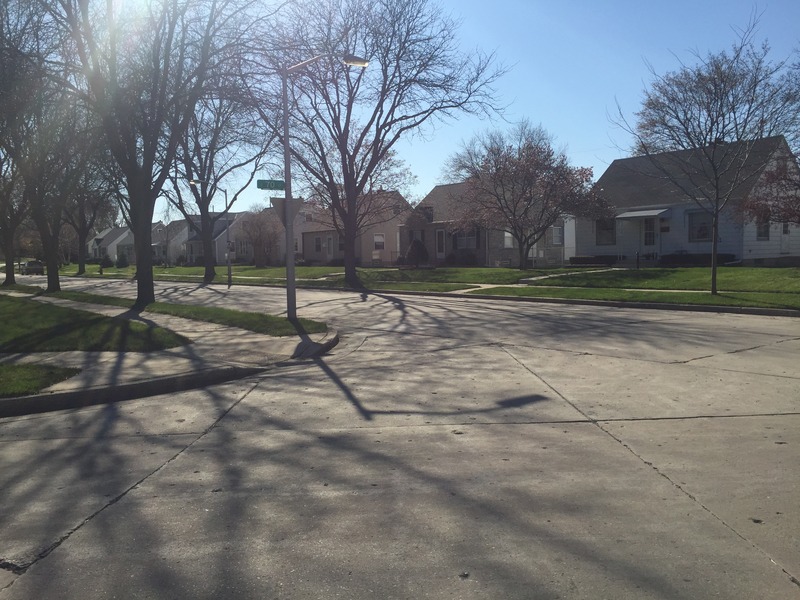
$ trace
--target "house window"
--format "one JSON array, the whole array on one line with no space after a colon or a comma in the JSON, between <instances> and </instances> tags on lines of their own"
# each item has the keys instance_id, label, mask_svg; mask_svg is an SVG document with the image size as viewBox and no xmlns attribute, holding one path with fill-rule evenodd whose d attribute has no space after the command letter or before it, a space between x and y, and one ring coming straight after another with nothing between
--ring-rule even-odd
<instances>
[{"instance_id":1,"label":"house window","mask_svg":"<svg viewBox=\"0 0 800 600\"><path fill-rule=\"evenodd\" d=\"M600 219L596 221L596 245L600 246L609 245L616 245L616 220L612 218L607 219Z\"/></svg>"},{"instance_id":2,"label":"house window","mask_svg":"<svg viewBox=\"0 0 800 600\"><path fill-rule=\"evenodd\" d=\"M712 240L712 218L710 214L704 211L692 212L688 214L689 227L688 238L688 242L707 242Z\"/></svg>"},{"instance_id":3,"label":"house window","mask_svg":"<svg viewBox=\"0 0 800 600\"><path fill-rule=\"evenodd\" d=\"M758 241L769 241L770 237L770 224L768 216L765 215L758 218L756 224L756 235Z\"/></svg>"},{"instance_id":4,"label":"house window","mask_svg":"<svg viewBox=\"0 0 800 600\"><path fill-rule=\"evenodd\" d=\"M415 239L420 241L424 244L425 238L425 230L409 230L409 242L415 241Z\"/></svg>"},{"instance_id":5,"label":"house window","mask_svg":"<svg viewBox=\"0 0 800 600\"><path fill-rule=\"evenodd\" d=\"M789 235L790 231L790 225L788 222L784 222L782 226L782 233L785 235Z\"/></svg>"},{"instance_id":6,"label":"house window","mask_svg":"<svg viewBox=\"0 0 800 600\"><path fill-rule=\"evenodd\" d=\"M655 246L655 218L644 218L644 246Z\"/></svg>"},{"instance_id":7,"label":"house window","mask_svg":"<svg viewBox=\"0 0 800 600\"><path fill-rule=\"evenodd\" d=\"M384 250L385 246L385 235L381 233L377 234L374 234L374 250Z\"/></svg>"},{"instance_id":8,"label":"house window","mask_svg":"<svg viewBox=\"0 0 800 600\"><path fill-rule=\"evenodd\" d=\"M314 244L315 252L320 253L322 250L322 241L321 237L317 236L314 239Z\"/></svg>"},{"instance_id":9,"label":"house window","mask_svg":"<svg viewBox=\"0 0 800 600\"><path fill-rule=\"evenodd\" d=\"M564 230L563 226L554 226L551 228L552 234L552 246L564 246Z\"/></svg>"},{"instance_id":10,"label":"house window","mask_svg":"<svg viewBox=\"0 0 800 600\"><path fill-rule=\"evenodd\" d=\"M476 230L474 230L464 231L456 233L455 243L458 249L477 249L477 241Z\"/></svg>"},{"instance_id":11,"label":"house window","mask_svg":"<svg viewBox=\"0 0 800 600\"><path fill-rule=\"evenodd\" d=\"M504 243L503 247L507 249L513 248L514 246L514 238L511 232L505 231L504 234Z\"/></svg>"}]
</instances>

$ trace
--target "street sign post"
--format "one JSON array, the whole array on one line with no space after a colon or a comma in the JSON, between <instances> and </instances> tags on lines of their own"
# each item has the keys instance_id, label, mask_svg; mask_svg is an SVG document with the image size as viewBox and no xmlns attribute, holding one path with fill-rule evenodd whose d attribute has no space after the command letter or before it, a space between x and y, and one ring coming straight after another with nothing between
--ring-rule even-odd
<instances>
[{"instance_id":1,"label":"street sign post","mask_svg":"<svg viewBox=\"0 0 800 600\"><path fill-rule=\"evenodd\" d=\"M285 181L281 180L270 180L258 179L257 182L257 188L264 190L285 190Z\"/></svg>"}]
</instances>

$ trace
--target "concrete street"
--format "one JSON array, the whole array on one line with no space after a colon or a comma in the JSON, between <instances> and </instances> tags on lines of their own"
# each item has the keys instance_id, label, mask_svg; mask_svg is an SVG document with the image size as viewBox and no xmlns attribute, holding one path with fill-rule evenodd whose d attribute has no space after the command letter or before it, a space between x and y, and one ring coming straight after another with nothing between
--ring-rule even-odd
<instances>
[{"instance_id":1,"label":"concrete street","mask_svg":"<svg viewBox=\"0 0 800 600\"><path fill-rule=\"evenodd\" d=\"M327 321L338 330L342 342L326 356L275 367L263 375L192 391L75 410L0 419L0 600L134 598L326 598L798 599L800 593L800 318L626 309L506 301L298 290L298 316ZM285 306L285 290L157 283L158 299L281 313ZM63 288L134 296L132 282L64 279Z\"/></svg>"}]
</instances>

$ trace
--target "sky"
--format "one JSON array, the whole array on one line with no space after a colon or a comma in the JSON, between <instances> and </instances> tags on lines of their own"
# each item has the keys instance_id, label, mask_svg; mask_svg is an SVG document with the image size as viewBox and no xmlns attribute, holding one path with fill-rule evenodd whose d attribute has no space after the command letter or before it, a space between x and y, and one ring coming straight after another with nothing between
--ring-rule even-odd
<instances>
[{"instance_id":1,"label":"sky","mask_svg":"<svg viewBox=\"0 0 800 600\"><path fill-rule=\"evenodd\" d=\"M463 117L424 131L425 135L401 140L396 149L418 180L408 192L409 201L419 202L435 185L450 181L444 169L447 159L474 135L493 129L504 129L523 119L541 126L555 138L555 148L563 149L574 166L592 167L596 180L614 159L629 156L631 138L611 121L617 116L617 105L632 123L651 78L650 68L660 75L677 69L681 63L694 64L693 52L703 55L729 48L754 15L760 15L755 40L769 41L773 60L783 59L800 46L800 0L776 0L760 3L744 0L441 0L437 1L444 11L461 20L456 35L465 51L476 49L495 53L498 61L510 70L495 86L499 102L507 107L502 119ZM232 210L244 210L267 198L253 186Z\"/></svg>"}]
</instances>

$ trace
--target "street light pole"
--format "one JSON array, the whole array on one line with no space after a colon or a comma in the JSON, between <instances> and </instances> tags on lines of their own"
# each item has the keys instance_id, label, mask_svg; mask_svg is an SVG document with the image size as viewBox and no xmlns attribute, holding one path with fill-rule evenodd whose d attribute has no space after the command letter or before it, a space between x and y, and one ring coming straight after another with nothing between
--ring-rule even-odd
<instances>
[{"instance_id":1,"label":"street light pole","mask_svg":"<svg viewBox=\"0 0 800 600\"><path fill-rule=\"evenodd\" d=\"M284 166L285 200L283 205L286 240L287 316L288 320L296 320L296 289L294 236L293 223L295 212L292 208L291 155L291 149L289 137L289 103L288 98L289 76L293 73L313 63L322 58L335 56L328 53L318 55L294 65L285 68L281 71L282 83L283 132L284 146ZM344 55L340 59L345 65L365 68L368 64L368 60L352 55Z\"/></svg>"},{"instance_id":2,"label":"street light pole","mask_svg":"<svg viewBox=\"0 0 800 600\"><path fill-rule=\"evenodd\" d=\"M294 212L291 208L292 196L291 165L291 151L289 139L289 122L288 83L289 75L292 69L300 68L304 63L300 63L300 66L289 67L284 69L282 73L282 97L283 119L284 154L285 200L283 205L286 242L286 283L287 305L287 319L296 321L296 288L293 216Z\"/></svg>"}]
</instances>

